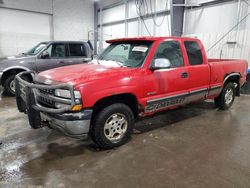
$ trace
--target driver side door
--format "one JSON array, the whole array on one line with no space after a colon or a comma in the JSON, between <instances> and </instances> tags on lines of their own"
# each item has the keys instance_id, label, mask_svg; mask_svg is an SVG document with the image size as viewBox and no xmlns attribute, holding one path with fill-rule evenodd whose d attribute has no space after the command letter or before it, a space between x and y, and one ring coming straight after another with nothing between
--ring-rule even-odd
<instances>
[{"instance_id":1,"label":"driver side door","mask_svg":"<svg viewBox=\"0 0 250 188\"><path fill-rule=\"evenodd\" d=\"M66 44L62 43L53 43L48 46L46 50L43 51L36 61L36 67L38 72L41 72L50 69L67 65L66 58L66 53L67 55L66 48ZM46 56L42 57L44 56L41 54L46 54Z\"/></svg>"},{"instance_id":2,"label":"driver side door","mask_svg":"<svg viewBox=\"0 0 250 188\"><path fill-rule=\"evenodd\" d=\"M148 74L145 78L145 89L146 87L145 95L147 96L146 103L147 104L146 111L150 112L159 110L173 106L183 104L187 101L188 94L190 89L188 84L189 80L187 67L185 65L183 57L183 49L181 49L180 41L170 40L168 41L164 41L160 43L156 51L151 63L153 63L157 59L168 59L170 63L170 67L162 68L161 69L149 70Z\"/></svg>"}]
</instances>

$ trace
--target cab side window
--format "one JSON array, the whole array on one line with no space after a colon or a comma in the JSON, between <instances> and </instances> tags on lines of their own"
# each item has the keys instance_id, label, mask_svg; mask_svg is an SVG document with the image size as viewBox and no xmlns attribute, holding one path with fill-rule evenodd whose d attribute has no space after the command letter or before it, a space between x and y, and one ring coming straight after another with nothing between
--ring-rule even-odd
<instances>
[{"instance_id":1,"label":"cab side window","mask_svg":"<svg viewBox=\"0 0 250 188\"><path fill-rule=\"evenodd\" d=\"M198 65L203 64L203 59L201 49L199 45L198 46L197 42L191 41L185 41L184 43L187 53L189 61L189 64L192 65Z\"/></svg>"},{"instance_id":2,"label":"cab side window","mask_svg":"<svg viewBox=\"0 0 250 188\"><path fill-rule=\"evenodd\" d=\"M84 44L69 44L69 53L71 57L81 57L86 56L86 52L85 49Z\"/></svg>"},{"instance_id":3,"label":"cab side window","mask_svg":"<svg viewBox=\"0 0 250 188\"><path fill-rule=\"evenodd\" d=\"M50 58L61 58L65 57L65 44L54 44L50 45L46 51L48 52Z\"/></svg>"},{"instance_id":4,"label":"cab side window","mask_svg":"<svg viewBox=\"0 0 250 188\"><path fill-rule=\"evenodd\" d=\"M164 41L166 42L162 42L158 47L153 59L161 58L168 59L170 61L171 67L182 67L184 65L183 60L183 58L179 42L177 41Z\"/></svg>"}]
</instances>

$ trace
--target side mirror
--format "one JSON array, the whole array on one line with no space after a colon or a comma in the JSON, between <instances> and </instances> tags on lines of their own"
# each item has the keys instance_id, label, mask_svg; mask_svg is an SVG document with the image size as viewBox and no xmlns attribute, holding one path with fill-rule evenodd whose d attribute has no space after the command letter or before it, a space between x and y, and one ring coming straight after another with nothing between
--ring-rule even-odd
<instances>
[{"instance_id":1,"label":"side mirror","mask_svg":"<svg viewBox=\"0 0 250 188\"><path fill-rule=\"evenodd\" d=\"M152 70L161 69L166 69L171 67L171 63L170 63L169 59L161 58L157 58L157 60L156 58L152 64L151 68Z\"/></svg>"},{"instance_id":2,"label":"side mirror","mask_svg":"<svg viewBox=\"0 0 250 188\"><path fill-rule=\"evenodd\" d=\"M49 58L49 54L46 50L42 52L41 57L42 59L46 59Z\"/></svg>"}]
</instances>

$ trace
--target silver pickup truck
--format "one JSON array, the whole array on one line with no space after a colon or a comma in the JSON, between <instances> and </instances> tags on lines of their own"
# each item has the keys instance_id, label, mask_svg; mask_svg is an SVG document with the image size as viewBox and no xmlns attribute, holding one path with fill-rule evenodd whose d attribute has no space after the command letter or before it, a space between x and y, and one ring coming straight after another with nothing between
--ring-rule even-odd
<instances>
[{"instance_id":1,"label":"silver pickup truck","mask_svg":"<svg viewBox=\"0 0 250 188\"><path fill-rule=\"evenodd\" d=\"M21 54L17 56L8 57L4 58L0 58L0 83L4 88L6 94L11 95L15 95L15 83L14 81L15 75L23 71L32 71L39 72L50 69L58 67L76 64L85 63L92 59L92 48L90 42L74 41L51 41L47 42L42 42L37 45L27 52ZM26 79L32 79L32 77L28 75Z\"/></svg>"}]
</instances>

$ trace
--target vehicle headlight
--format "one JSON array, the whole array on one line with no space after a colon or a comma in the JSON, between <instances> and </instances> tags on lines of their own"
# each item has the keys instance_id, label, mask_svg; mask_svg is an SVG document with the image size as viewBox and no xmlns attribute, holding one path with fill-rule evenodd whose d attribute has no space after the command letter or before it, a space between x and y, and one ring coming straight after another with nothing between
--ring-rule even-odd
<instances>
[{"instance_id":1,"label":"vehicle headlight","mask_svg":"<svg viewBox=\"0 0 250 188\"><path fill-rule=\"evenodd\" d=\"M80 111L82 108L81 95L79 91L74 91L75 100L75 104L76 105L72 106L71 111ZM55 96L64 98L71 99L71 95L70 90L60 89L56 89L55 92ZM55 104L56 108L62 108L70 106L68 104L64 104L56 102Z\"/></svg>"},{"instance_id":2,"label":"vehicle headlight","mask_svg":"<svg viewBox=\"0 0 250 188\"><path fill-rule=\"evenodd\" d=\"M55 90L55 95L59 97L68 98L69 98L70 100L71 96L70 90L58 89ZM75 99L80 99L81 97L81 95L79 91L74 91Z\"/></svg>"}]
</instances>

